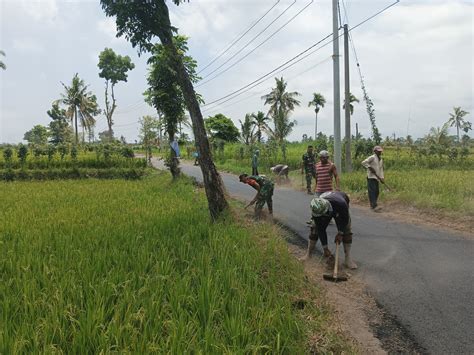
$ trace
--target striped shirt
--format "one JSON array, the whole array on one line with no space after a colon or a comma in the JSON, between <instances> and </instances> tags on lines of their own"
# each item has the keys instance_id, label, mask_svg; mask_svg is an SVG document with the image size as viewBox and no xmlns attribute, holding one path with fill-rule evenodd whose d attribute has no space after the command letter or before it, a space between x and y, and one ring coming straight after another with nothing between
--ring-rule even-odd
<instances>
[{"instance_id":1,"label":"striped shirt","mask_svg":"<svg viewBox=\"0 0 474 355\"><path fill-rule=\"evenodd\" d=\"M317 181L316 179L317 187L316 192L322 192L333 191L332 180L332 176L331 169L333 165L333 164L328 162L328 163L323 165L320 161L316 165L316 169Z\"/></svg>"}]
</instances>

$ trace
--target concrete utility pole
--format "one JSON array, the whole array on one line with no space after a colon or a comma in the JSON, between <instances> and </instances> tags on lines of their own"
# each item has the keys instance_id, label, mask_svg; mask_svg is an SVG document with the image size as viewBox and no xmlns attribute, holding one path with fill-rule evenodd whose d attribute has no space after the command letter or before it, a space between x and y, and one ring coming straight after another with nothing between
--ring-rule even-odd
<instances>
[{"instance_id":1,"label":"concrete utility pole","mask_svg":"<svg viewBox=\"0 0 474 355\"><path fill-rule=\"evenodd\" d=\"M344 58L345 80L345 137L346 141L345 152L345 166L346 172L352 172L351 146L351 125L350 102L350 85L349 62L349 45L348 30L348 26L346 23L344 26Z\"/></svg>"},{"instance_id":2,"label":"concrete utility pole","mask_svg":"<svg viewBox=\"0 0 474 355\"><path fill-rule=\"evenodd\" d=\"M341 140L340 117L340 111L341 107L340 102L340 95L339 50L339 34L338 11L338 0L332 0L333 20L333 76L334 98L334 163L340 174L341 170Z\"/></svg>"}]
</instances>

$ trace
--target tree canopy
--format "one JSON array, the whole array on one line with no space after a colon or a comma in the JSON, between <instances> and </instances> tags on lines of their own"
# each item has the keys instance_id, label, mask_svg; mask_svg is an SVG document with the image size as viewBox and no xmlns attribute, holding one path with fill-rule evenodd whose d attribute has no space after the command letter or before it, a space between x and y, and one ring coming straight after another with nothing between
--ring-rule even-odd
<instances>
[{"instance_id":1,"label":"tree canopy","mask_svg":"<svg viewBox=\"0 0 474 355\"><path fill-rule=\"evenodd\" d=\"M235 125L232 120L224 115L219 113L214 116L209 117L205 119L205 123L206 127L210 134L213 139L217 138L229 142L237 142L239 138L240 134L238 129Z\"/></svg>"},{"instance_id":2,"label":"tree canopy","mask_svg":"<svg viewBox=\"0 0 474 355\"><path fill-rule=\"evenodd\" d=\"M26 132L23 139L27 141L30 144L39 145L43 145L47 144L48 139L49 135L49 132L47 127L40 125L35 125L32 129Z\"/></svg>"}]
</instances>

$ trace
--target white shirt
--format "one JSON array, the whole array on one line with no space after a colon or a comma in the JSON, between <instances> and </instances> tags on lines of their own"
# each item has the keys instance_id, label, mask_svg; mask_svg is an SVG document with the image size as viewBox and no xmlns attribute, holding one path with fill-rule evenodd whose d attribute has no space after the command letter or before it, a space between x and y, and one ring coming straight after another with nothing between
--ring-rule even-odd
<instances>
[{"instance_id":1,"label":"white shirt","mask_svg":"<svg viewBox=\"0 0 474 355\"><path fill-rule=\"evenodd\" d=\"M384 179L383 159L381 158L379 159L376 154L370 156L362 162L363 166L369 170L367 170L368 178L371 179L377 179L377 178L368 168L370 167L374 169L379 178Z\"/></svg>"}]
</instances>

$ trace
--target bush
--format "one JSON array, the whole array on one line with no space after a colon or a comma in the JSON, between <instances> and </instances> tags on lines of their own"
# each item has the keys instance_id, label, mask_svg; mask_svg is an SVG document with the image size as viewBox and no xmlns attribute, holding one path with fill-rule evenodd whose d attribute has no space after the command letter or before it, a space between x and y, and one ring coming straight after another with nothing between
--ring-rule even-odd
<instances>
[{"instance_id":1,"label":"bush","mask_svg":"<svg viewBox=\"0 0 474 355\"><path fill-rule=\"evenodd\" d=\"M21 165L24 166L25 163L28 155L28 150L26 146L22 144L21 143L18 147L17 155L19 160L20 160Z\"/></svg>"},{"instance_id":2,"label":"bush","mask_svg":"<svg viewBox=\"0 0 474 355\"><path fill-rule=\"evenodd\" d=\"M101 169L79 168L57 169L37 169L33 170L15 169L17 170L11 169L0 170L0 180L8 181L21 180L51 180L74 179L85 179L89 178L106 179L121 179L134 180L139 179L147 174L147 170L143 168L119 168Z\"/></svg>"}]
</instances>

